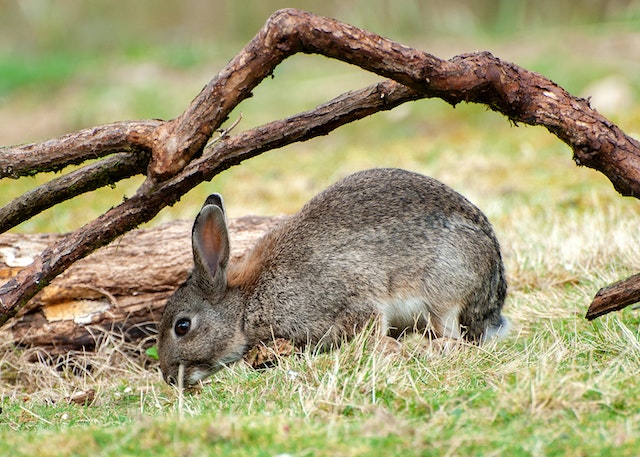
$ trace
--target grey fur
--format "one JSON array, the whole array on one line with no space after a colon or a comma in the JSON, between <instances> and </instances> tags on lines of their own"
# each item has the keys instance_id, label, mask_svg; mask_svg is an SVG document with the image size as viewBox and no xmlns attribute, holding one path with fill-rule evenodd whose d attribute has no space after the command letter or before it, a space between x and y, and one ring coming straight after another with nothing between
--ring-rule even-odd
<instances>
[{"instance_id":1,"label":"grey fur","mask_svg":"<svg viewBox=\"0 0 640 457\"><path fill-rule=\"evenodd\" d=\"M219 196L210 197L196 219L193 230L194 272L168 301L160 323L158 344L161 367L165 380L175 384L180 364L184 366L185 384L192 384L240 358L252 345L279 337L303 344L330 346L354 335L373 318L379 318L384 329L393 337L409 331L428 331L436 337L447 336L478 343L501 330L507 324L501 313L507 288L499 244L485 215L465 198L440 182L415 173L396 169L372 169L353 174L314 197L302 209L261 238L241 264L228 266L229 246L222 200Z\"/></svg>"}]
</instances>

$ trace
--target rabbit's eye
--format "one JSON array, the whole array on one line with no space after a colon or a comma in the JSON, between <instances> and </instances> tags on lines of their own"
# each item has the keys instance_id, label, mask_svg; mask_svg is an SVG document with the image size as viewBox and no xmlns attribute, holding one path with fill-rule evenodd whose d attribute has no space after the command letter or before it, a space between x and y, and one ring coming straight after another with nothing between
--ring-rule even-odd
<instances>
[{"instance_id":1,"label":"rabbit's eye","mask_svg":"<svg viewBox=\"0 0 640 457\"><path fill-rule=\"evenodd\" d=\"M191 326L191 322L190 319L186 318L181 318L176 322L174 327L174 331L177 336L181 337L185 335L189 332Z\"/></svg>"}]
</instances>

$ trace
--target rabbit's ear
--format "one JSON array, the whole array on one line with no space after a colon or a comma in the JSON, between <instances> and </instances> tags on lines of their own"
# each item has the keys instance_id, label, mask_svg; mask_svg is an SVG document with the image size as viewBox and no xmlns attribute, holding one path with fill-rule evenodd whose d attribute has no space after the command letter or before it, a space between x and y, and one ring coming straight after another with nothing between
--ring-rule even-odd
<instances>
[{"instance_id":1,"label":"rabbit's ear","mask_svg":"<svg viewBox=\"0 0 640 457\"><path fill-rule=\"evenodd\" d=\"M203 205L203 208L208 205L214 205L220 208L220 210L224 213L225 213L223 201L221 194L215 193L208 196Z\"/></svg>"},{"instance_id":2,"label":"rabbit's ear","mask_svg":"<svg viewBox=\"0 0 640 457\"><path fill-rule=\"evenodd\" d=\"M217 193L207 198L207 199L194 224L192 234L192 244L195 268L194 273L199 285L207 288L209 293L225 292L226 284L226 268L229 258L229 244L228 235L222 203L222 199Z\"/></svg>"}]
</instances>

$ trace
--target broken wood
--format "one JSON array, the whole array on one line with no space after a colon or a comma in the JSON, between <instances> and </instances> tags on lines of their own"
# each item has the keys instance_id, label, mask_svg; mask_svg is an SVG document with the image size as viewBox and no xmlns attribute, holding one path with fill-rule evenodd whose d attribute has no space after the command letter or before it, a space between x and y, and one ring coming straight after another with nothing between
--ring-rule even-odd
<instances>
[{"instance_id":1,"label":"broken wood","mask_svg":"<svg viewBox=\"0 0 640 457\"><path fill-rule=\"evenodd\" d=\"M630 305L640 302L640 272L626 279L603 288L598 291L589 307L585 317L589 320L592 320L603 315L614 311L618 311Z\"/></svg>"},{"instance_id":2,"label":"broken wood","mask_svg":"<svg viewBox=\"0 0 640 457\"><path fill-rule=\"evenodd\" d=\"M335 20L292 9L275 12L260 31L224 69L216 75L178 118L168 121L137 121L116 123L84 130L40 143L0 148L0 177L18 177L52 170L117 153L133 154L137 160L120 168L114 179L146 171L147 178L135 195L83 227L58 239L15 276L0 287L0 326L7 321L56 276L95 250L152 218L163 208L174 203L191 188L228 168L265 151L325 134L342 125L411 100L436 96L454 105L461 102L481 103L505 115L513 122L544 126L573 149L575 163L602 171L620 194L640 197L640 144L590 107L588 100L575 97L545 77L500 60L487 52L459 55L447 61ZM232 136L224 136L212 146L205 146L230 113L283 60L299 52L319 54L349 63L391 79L356 92L347 93L314 110ZM100 173L86 166L69 179L81 178L82 185L68 187L57 180L21 197L1 210L3 230L47 207L110 182ZM21 215L35 200L37 204L29 214Z\"/></svg>"},{"instance_id":3,"label":"broken wood","mask_svg":"<svg viewBox=\"0 0 640 457\"><path fill-rule=\"evenodd\" d=\"M128 340L136 341L155 333L155 326L167 298L187 277L193 265L190 238L192 221L177 221L154 228L133 230L110 245L77 262L34 297L26 308L0 332L1 337L22 346L44 348L49 354L58 355L70 350L92 351L104 332L116 332ZM49 234L29 235L4 234L0 236L0 280L14 276L27 265L48 245L57 241L62 236ZM232 245L232 261L240 259L263 233L278 222L281 218L245 217L230 221L229 226Z\"/></svg>"}]
</instances>

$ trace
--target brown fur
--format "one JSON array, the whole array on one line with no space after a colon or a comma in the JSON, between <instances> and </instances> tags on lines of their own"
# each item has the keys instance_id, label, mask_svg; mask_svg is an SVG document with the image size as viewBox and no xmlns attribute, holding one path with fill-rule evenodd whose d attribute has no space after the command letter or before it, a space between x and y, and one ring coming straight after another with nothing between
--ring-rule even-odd
<instances>
[{"instance_id":1,"label":"brown fur","mask_svg":"<svg viewBox=\"0 0 640 457\"><path fill-rule=\"evenodd\" d=\"M373 169L354 174L330 187L309 201L303 208L264 236L242 262L229 266L229 243L221 196L210 197L196 219L193 232L194 273L167 303L160 325L158 345L162 371L167 382L176 382L180 366L184 367L186 384L194 383L241 357L250 346L277 338L287 339L297 344L331 346L351 337L373 318L379 319L382 331L396 337L410 331L431 332L439 337L462 338L480 344L488 335L499 333L506 323L501 313L506 293L506 281L498 242L485 215L461 195L434 179L398 169Z\"/></svg>"},{"instance_id":2,"label":"brown fur","mask_svg":"<svg viewBox=\"0 0 640 457\"><path fill-rule=\"evenodd\" d=\"M273 237L268 233L241 259L237 262L229 265L227 273L227 284L229 288L254 289L265 265L267 254L270 250L273 243Z\"/></svg>"}]
</instances>

